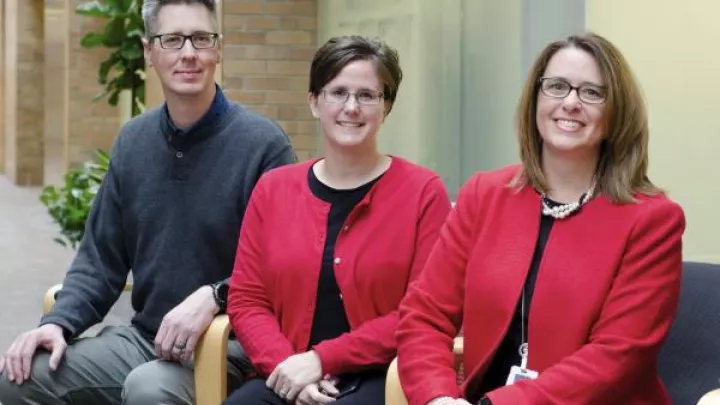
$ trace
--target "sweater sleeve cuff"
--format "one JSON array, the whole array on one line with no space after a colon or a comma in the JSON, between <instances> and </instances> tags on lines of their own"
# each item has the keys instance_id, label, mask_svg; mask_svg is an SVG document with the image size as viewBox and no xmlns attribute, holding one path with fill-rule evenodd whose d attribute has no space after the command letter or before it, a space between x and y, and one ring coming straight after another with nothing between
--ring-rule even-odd
<instances>
[{"instance_id":1,"label":"sweater sleeve cuff","mask_svg":"<svg viewBox=\"0 0 720 405\"><path fill-rule=\"evenodd\" d=\"M317 354L320 359L323 375L327 374L334 375L343 372L342 367L341 351L339 346L332 340L328 340L320 343L312 348Z\"/></svg>"},{"instance_id":2,"label":"sweater sleeve cuff","mask_svg":"<svg viewBox=\"0 0 720 405\"><path fill-rule=\"evenodd\" d=\"M56 315L50 314L42 317L39 326L41 326L49 324L53 324L61 327L63 331L63 335L67 343L76 336L76 329L68 322L64 319Z\"/></svg>"}]
</instances>

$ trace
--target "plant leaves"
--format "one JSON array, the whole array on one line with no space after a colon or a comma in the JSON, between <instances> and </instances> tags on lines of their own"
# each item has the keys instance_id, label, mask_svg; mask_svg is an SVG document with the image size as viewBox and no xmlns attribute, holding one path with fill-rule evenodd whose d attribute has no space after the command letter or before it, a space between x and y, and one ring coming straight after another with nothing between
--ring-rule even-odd
<instances>
[{"instance_id":1,"label":"plant leaves","mask_svg":"<svg viewBox=\"0 0 720 405\"><path fill-rule=\"evenodd\" d=\"M110 160L110 156L108 153L101 149L97 149L96 154L100 169L101 169L106 172L109 166Z\"/></svg>"},{"instance_id":2,"label":"plant leaves","mask_svg":"<svg viewBox=\"0 0 720 405\"><path fill-rule=\"evenodd\" d=\"M46 186L41 194L41 201L48 207L48 211L54 220L61 228L61 237L54 240L64 246L69 246L74 249L80 242L84 234L84 227L98 189L107 171L107 164L109 164L109 158L106 152L98 152L96 161L90 161L78 168L69 171L64 175L65 181L61 187Z\"/></svg>"},{"instance_id":3,"label":"plant leaves","mask_svg":"<svg viewBox=\"0 0 720 405\"><path fill-rule=\"evenodd\" d=\"M124 19L120 18L112 18L106 25L104 31L105 45L109 47L120 47L126 39L125 26Z\"/></svg>"},{"instance_id":4,"label":"plant leaves","mask_svg":"<svg viewBox=\"0 0 720 405\"><path fill-rule=\"evenodd\" d=\"M116 106L118 102L121 91L122 90L118 88L114 88L110 93L110 97L109 95L108 101L111 105Z\"/></svg>"},{"instance_id":5,"label":"plant leaves","mask_svg":"<svg viewBox=\"0 0 720 405\"><path fill-rule=\"evenodd\" d=\"M118 58L113 54L106 60L100 63L98 74L98 80L100 84L107 84L108 75L113 66L118 62Z\"/></svg>"},{"instance_id":6,"label":"plant leaves","mask_svg":"<svg viewBox=\"0 0 720 405\"><path fill-rule=\"evenodd\" d=\"M124 89L130 89L135 87L135 83L138 79L138 76L133 71L128 69L128 70L124 71L122 75L119 78Z\"/></svg>"},{"instance_id":7,"label":"plant leaves","mask_svg":"<svg viewBox=\"0 0 720 405\"><path fill-rule=\"evenodd\" d=\"M139 102L144 103L145 101L145 85L143 81L142 83L135 88L135 91L134 96Z\"/></svg>"},{"instance_id":8,"label":"plant leaves","mask_svg":"<svg viewBox=\"0 0 720 405\"><path fill-rule=\"evenodd\" d=\"M142 38L144 37L144 30L137 28L130 30L125 34L129 37L133 37Z\"/></svg>"},{"instance_id":9,"label":"plant leaves","mask_svg":"<svg viewBox=\"0 0 720 405\"><path fill-rule=\"evenodd\" d=\"M98 83L104 87L102 91L98 92L92 100L96 101L107 96L107 102L111 105L117 105L119 91L128 90L134 94L138 94L142 97L132 96L132 116L142 113L144 98L144 89L137 91L145 82L144 72L145 68L144 49L142 42L144 35L144 24L141 14L142 0L103 0L85 2L79 9L85 15L98 14L102 11L103 15L109 19L102 31L88 34L84 41L83 46L90 47L103 45L108 48L117 48L98 66ZM142 74L129 74L140 70ZM116 77L113 72L120 72Z\"/></svg>"},{"instance_id":10,"label":"plant leaves","mask_svg":"<svg viewBox=\"0 0 720 405\"><path fill-rule=\"evenodd\" d=\"M108 7L111 13L115 13L116 14L124 11L128 7L124 7L124 3L123 0L103 0Z\"/></svg>"},{"instance_id":11,"label":"plant leaves","mask_svg":"<svg viewBox=\"0 0 720 405\"><path fill-rule=\"evenodd\" d=\"M131 10L133 7L134 0L118 0L120 8L124 10Z\"/></svg>"},{"instance_id":12,"label":"plant leaves","mask_svg":"<svg viewBox=\"0 0 720 405\"><path fill-rule=\"evenodd\" d=\"M104 97L108 94L108 93L107 89L104 89L98 93L94 96L93 95L92 101L95 102Z\"/></svg>"},{"instance_id":13,"label":"plant leaves","mask_svg":"<svg viewBox=\"0 0 720 405\"><path fill-rule=\"evenodd\" d=\"M131 59L129 60L137 59L143 57L143 52L142 48L139 48L135 46L131 46L133 47L122 47L120 51L120 55L125 59Z\"/></svg>"},{"instance_id":14,"label":"plant leaves","mask_svg":"<svg viewBox=\"0 0 720 405\"><path fill-rule=\"evenodd\" d=\"M105 35L99 33L93 32L89 32L81 38L80 42L81 46L86 48L90 48L102 45L104 45L105 41Z\"/></svg>"},{"instance_id":15,"label":"plant leaves","mask_svg":"<svg viewBox=\"0 0 720 405\"><path fill-rule=\"evenodd\" d=\"M92 17L106 18L110 18L110 10L108 6L98 1L89 1L79 5L75 8L75 12L80 15Z\"/></svg>"}]
</instances>

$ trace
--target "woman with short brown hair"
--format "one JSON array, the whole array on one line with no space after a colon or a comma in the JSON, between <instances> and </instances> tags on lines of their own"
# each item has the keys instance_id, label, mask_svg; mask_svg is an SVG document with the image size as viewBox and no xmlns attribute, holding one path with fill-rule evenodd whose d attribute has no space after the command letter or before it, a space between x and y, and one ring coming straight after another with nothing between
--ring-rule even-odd
<instances>
[{"instance_id":1,"label":"woman with short brown hair","mask_svg":"<svg viewBox=\"0 0 720 405\"><path fill-rule=\"evenodd\" d=\"M259 375L227 398L226 405L294 404L311 405L333 402L339 405L382 404L386 371L396 352L397 310L409 284L419 275L450 209L449 197L439 174L398 157L380 153L376 135L394 104L402 76L397 53L382 41L358 36L333 37L317 51L311 66L308 102L313 115L318 119L323 135L324 156L269 172L255 186L243 223L231 285L227 312L240 343Z\"/></svg>"},{"instance_id":2,"label":"woman with short brown hair","mask_svg":"<svg viewBox=\"0 0 720 405\"><path fill-rule=\"evenodd\" d=\"M659 190L648 178L648 123L641 92L622 54L609 41L595 34L585 34L549 44L534 63L520 99L517 119L522 164L477 174L465 184L418 282L412 285L400 308L398 371L410 405L441 405L474 403L498 405L541 405L670 404L670 399L656 371L657 355L675 316L679 292L685 219L682 209ZM462 387L457 387L452 342L462 326L464 337L463 361L467 377Z\"/></svg>"}]
</instances>

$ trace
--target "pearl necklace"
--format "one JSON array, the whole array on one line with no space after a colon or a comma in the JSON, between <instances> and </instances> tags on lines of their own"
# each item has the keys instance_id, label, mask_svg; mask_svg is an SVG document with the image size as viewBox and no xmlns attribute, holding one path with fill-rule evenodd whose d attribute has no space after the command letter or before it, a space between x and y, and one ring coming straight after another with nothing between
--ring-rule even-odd
<instances>
[{"instance_id":1,"label":"pearl necklace","mask_svg":"<svg viewBox=\"0 0 720 405\"><path fill-rule=\"evenodd\" d=\"M553 205L550 201L544 192L541 197L542 205L542 214L557 219L563 219L571 215L577 211L590 200L594 192L596 183L594 180L587 193L584 193L578 201L566 204L558 205Z\"/></svg>"}]
</instances>

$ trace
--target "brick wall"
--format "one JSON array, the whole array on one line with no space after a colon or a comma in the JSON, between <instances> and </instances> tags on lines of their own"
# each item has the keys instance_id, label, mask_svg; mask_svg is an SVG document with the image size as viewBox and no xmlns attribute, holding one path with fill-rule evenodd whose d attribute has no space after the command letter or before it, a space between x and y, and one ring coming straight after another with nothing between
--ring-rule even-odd
<instances>
[{"instance_id":1,"label":"brick wall","mask_svg":"<svg viewBox=\"0 0 720 405\"><path fill-rule=\"evenodd\" d=\"M5 172L13 183L23 185L41 185L43 180L43 77L44 73L43 22L43 0L6 0L4 12L5 35L3 35L4 45L4 104Z\"/></svg>"},{"instance_id":2,"label":"brick wall","mask_svg":"<svg viewBox=\"0 0 720 405\"><path fill-rule=\"evenodd\" d=\"M118 133L120 122L120 110L109 105L106 97L93 102L93 97L101 91L103 87L97 83L97 73L100 63L106 59L110 51L103 47L88 49L81 47L80 40L86 32L102 30L105 24L104 20L81 16L73 12L76 6L86 0L69 0L67 13L69 36L67 47L67 92L65 101L67 106L65 137L65 167L75 167L94 157L94 151L98 148L108 150Z\"/></svg>"},{"instance_id":3,"label":"brick wall","mask_svg":"<svg viewBox=\"0 0 720 405\"><path fill-rule=\"evenodd\" d=\"M64 156L65 126L65 113L66 81L57 79L64 77L67 69L65 58L65 49L68 38L67 31L67 15L64 1L52 0L46 0L45 7L45 31L44 35L45 75L44 88L45 86L44 105L45 110L44 125L44 184L59 184L62 180L65 170Z\"/></svg>"},{"instance_id":4,"label":"brick wall","mask_svg":"<svg viewBox=\"0 0 720 405\"><path fill-rule=\"evenodd\" d=\"M4 34L0 41L0 77L4 78L0 82L0 176L5 172L5 156L6 152L5 137L5 82L7 79L5 72L5 60L4 56L5 52L5 35L5 13L4 11L5 5L0 3L0 33Z\"/></svg>"},{"instance_id":5,"label":"brick wall","mask_svg":"<svg viewBox=\"0 0 720 405\"><path fill-rule=\"evenodd\" d=\"M224 45L223 70L223 87L229 98L245 104L251 108L277 121L289 135L300 160L305 160L316 155L318 148L318 128L307 103L309 65L316 50L317 24L316 12L318 0L224 0L222 5Z\"/></svg>"}]
</instances>

